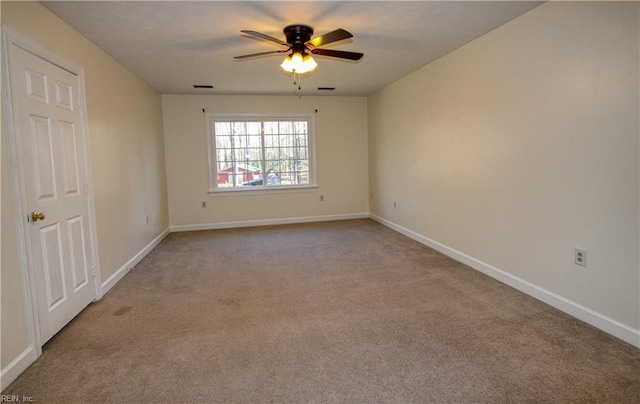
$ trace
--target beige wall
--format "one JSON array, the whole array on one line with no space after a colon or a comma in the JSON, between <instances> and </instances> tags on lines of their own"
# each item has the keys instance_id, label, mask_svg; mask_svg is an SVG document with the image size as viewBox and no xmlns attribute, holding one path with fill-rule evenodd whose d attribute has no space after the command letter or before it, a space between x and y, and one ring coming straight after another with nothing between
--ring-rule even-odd
<instances>
[{"instance_id":1,"label":"beige wall","mask_svg":"<svg viewBox=\"0 0 640 404\"><path fill-rule=\"evenodd\" d=\"M236 96L208 96L162 95L171 226L210 225L231 222L238 222L360 214L368 212L368 188L367 103L366 98L362 97ZM202 108L208 112L219 113L309 113L319 110L315 115L317 172L318 189L301 192L274 192L269 194L230 196L209 196L208 191L208 164L206 122ZM207 201L208 205L206 209L201 208L201 201ZM319 201L319 195L324 195L325 201Z\"/></svg>"},{"instance_id":2,"label":"beige wall","mask_svg":"<svg viewBox=\"0 0 640 404\"><path fill-rule=\"evenodd\" d=\"M164 158L161 98L154 90L36 2L10 2L2 1L2 24L26 36L56 54L85 69L89 142L97 225L98 244L100 256L99 266L102 280L106 280L168 227L168 215ZM10 179L7 162L2 158L2 324L2 351L1 364L3 368L29 345L24 313L20 267L16 266L19 258L15 250L16 241ZM149 225L144 223L145 214L154 219ZM7 134L3 127L2 141L5 146Z\"/></svg>"},{"instance_id":3,"label":"beige wall","mask_svg":"<svg viewBox=\"0 0 640 404\"><path fill-rule=\"evenodd\" d=\"M370 203L372 213L527 282L636 330L640 329L639 272L639 60L638 3L580 2L554 2L545 4L381 90L369 99L370 186L375 198ZM573 264L574 247L588 249L588 268L582 268Z\"/></svg>"}]
</instances>

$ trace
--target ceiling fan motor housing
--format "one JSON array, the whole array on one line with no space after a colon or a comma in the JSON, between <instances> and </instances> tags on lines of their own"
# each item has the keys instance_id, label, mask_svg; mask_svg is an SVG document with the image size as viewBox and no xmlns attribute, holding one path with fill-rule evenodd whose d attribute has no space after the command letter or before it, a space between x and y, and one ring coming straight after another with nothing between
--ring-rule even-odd
<instances>
[{"instance_id":1,"label":"ceiling fan motor housing","mask_svg":"<svg viewBox=\"0 0 640 404\"><path fill-rule=\"evenodd\" d=\"M284 28L283 31L289 44L292 45L292 51L304 54L307 49L305 43L310 40L314 32L312 27L307 25L297 24L293 24L295 25L290 25Z\"/></svg>"}]
</instances>

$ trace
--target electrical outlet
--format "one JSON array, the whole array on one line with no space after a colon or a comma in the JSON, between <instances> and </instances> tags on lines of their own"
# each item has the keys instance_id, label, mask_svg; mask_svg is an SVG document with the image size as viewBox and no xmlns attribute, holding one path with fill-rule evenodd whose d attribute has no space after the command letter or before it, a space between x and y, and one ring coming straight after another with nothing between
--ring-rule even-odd
<instances>
[{"instance_id":1,"label":"electrical outlet","mask_svg":"<svg viewBox=\"0 0 640 404\"><path fill-rule=\"evenodd\" d=\"M201 208L205 208L207 207L207 203L206 201L202 201L201 204Z\"/></svg>"},{"instance_id":2,"label":"electrical outlet","mask_svg":"<svg viewBox=\"0 0 640 404\"><path fill-rule=\"evenodd\" d=\"M587 265L587 251L583 249L575 248L574 253L574 263L581 266L586 267Z\"/></svg>"}]
</instances>

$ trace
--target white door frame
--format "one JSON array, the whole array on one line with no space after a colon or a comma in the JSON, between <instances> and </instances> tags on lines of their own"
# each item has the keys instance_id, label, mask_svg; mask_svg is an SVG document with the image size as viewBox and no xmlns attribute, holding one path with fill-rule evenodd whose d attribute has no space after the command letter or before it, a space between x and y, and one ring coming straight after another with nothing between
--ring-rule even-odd
<instances>
[{"instance_id":1,"label":"white door frame","mask_svg":"<svg viewBox=\"0 0 640 404\"><path fill-rule=\"evenodd\" d=\"M16 210L17 232L20 263L23 281L23 286L31 346L38 358L42 353L42 342L40 337L39 320L37 310L33 265L30 258L31 247L26 224L27 212L24 174L20 164L22 160L19 135L17 137L17 112L13 106L15 102L15 96L10 80L14 73L10 65L13 58L13 46L18 47L78 76L81 117L81 130L80 136L85 158L85 173L89 184L87 196L88 200L88 211L90 246L93 257L93 265L95 296L95 300L99 300L102 296L94 202L87 128L86 106L84 105L85 95L84 69L53 53L36 42L9 28L2 26L4 64L3 68L4 82L3 95L6 107L7 131L9 147L8 151L11 167L13 197Z\"/></svg>"}]
</instances>

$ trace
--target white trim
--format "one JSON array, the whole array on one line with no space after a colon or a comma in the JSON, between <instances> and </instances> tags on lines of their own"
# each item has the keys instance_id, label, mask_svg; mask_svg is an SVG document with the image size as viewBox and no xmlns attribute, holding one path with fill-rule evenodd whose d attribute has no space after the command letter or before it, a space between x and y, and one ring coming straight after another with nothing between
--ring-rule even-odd
<instances>
[{"instance_id":1,"label":"white trim","mask_svg":"<svg viewBox=\"0 0 640 404\"><path fill-rule=\"evenodd\" d=\"M636 347L640 348L640 330L637 330L595 311L506 272L417 233L371 213L370 218L398 232L446 255L501 282L595 327Z\"/></svg>"},{"instance_id":2,"label":"white trim","mask_svg":"<svg viewBox=\"0 0 640 404\"><path fill-rule=\"evenodd\" d=\"M38 355L31 345L29 346L0 371L0 391L4 390L8 386L33 363L37 359Z\"/></svg>"},{"instance_id":3,"label":"white trim","mask_svg":"<svg viewBox=\"0 0 640 404\"><path fill-rule=\"evenodd\" d=\"M362 213L343 214L316 216L300 217L258 220L227 222L212 223L188 225L174 225L170 227L171 232L196 231L248 227L253 227L275 225L319 222L369 218L369 213L364 212Z\"/></svg>"},{"instance_id":4,"label":"white trim","mask_svg":"<svg viewBox=\"0 0 640 404\"><path fill-rule=\"evenodd\" d=\"M94 274L95 301L100 300L103 296L101 286L101 271L99 253L96 212L92 170L89 133L87 110L85 75L84 68L78 74L78 79L80 83L81 95L84 101L80 106L82 122L82 129L85 134L82 144L84 156L84 160L87 191L88 205L89 227L92 256L93 260L92 267Z\"/></svg>"},{"instance_id":5,"label":"white trim","mask_svg":"<svg viewBox=\"0 0 640 404\"><path fill-rule=\"evenodd\" d=\"M245 195L254 195L277 194L311 192L315 192L319 190L319 185L294 185L292 186L271 186L263 187L229 188L225 189L223 188L213 191L208 191L209 197L223 197Z\"/></svg>"},{"instance_id":6,"label":"white trim","mask_svg":"<svg viewBox=\"0 0 640 404\"><path fill-rule=\"evenodd\" d=\"M101 290L102 295L106 294L109 290L119 282L123 277L149 254L169 233L171 229L167 228L155 238L121 267L112 275L102 283Z\"/></svg>"}]
</instances>

